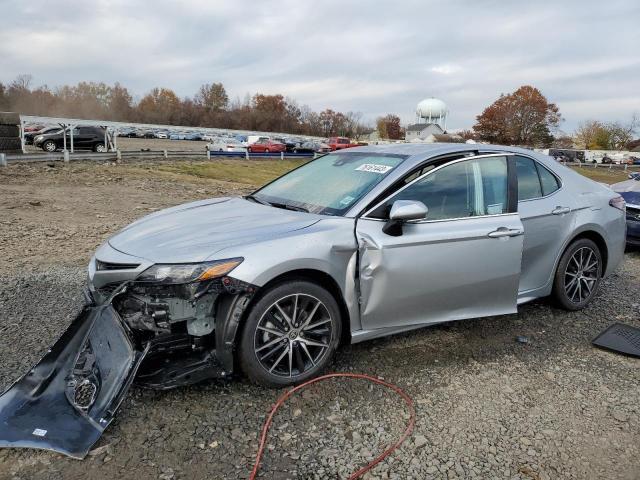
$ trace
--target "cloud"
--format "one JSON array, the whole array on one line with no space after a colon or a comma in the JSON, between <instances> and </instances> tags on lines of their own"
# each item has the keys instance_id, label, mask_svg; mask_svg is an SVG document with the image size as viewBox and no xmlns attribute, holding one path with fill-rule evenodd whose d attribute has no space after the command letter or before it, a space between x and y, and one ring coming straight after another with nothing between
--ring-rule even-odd
<instances>
[{"instance_id":1,"label":"cloud","mask_svg":"<svg viewBox=\"0 0 640 480\"><path fill-rule=\"evenodd\" d=\"M443 65L433 66L430 70L435 73L443 75L449 75L457 73L462 71L462 67L458 65L444 64Z\"/></svg>"},{"instance_id":2,"label":"cloud","mask_svg":"<svg viewBox=\"0 0 640 480\"><path fill-rule=\"evenodd\" d=\"M60 0L53 9L47 0L0 0L4 23L0 33L0 81L8 82L21 73L32 73L36 82L53 86L87 80L123 83L139 97L155 86L171 87L181 96L192 96L202 83L223 82L232 98L250 93L281 93L315 109L333 108L344 111L359 111L372 122L379 115L394 112L406 123L413 120L416 102L431 95L445 100L450 109L449 125L454 128L470 127L478 114L501 94L532 83L558 105L566 120L563 129L570 130L586 118L625 121L639 108L638 95L640 29L636 21L640 16L640 3L627 0L579 0L524 2L505 2L497 0L406 0L400 4L329 0L302 3L298 0L229 1L195 0L172 1L98 0L87 2Z\"/></svg>"}]
</instances>

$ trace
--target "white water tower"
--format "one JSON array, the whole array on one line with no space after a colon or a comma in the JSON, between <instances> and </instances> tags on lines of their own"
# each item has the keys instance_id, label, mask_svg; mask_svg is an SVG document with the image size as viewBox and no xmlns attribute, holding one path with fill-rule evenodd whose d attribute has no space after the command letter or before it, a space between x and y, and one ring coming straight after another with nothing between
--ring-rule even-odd
<instances>
[{"instance_id":1,"label":"white water tower","mask_svg":"<svg viewBox=\"0 0 640 480\"><path fill-rule=\"evenodd\" d=\"M437 124L441 127L443 131L446 131L446 125L447 117L449 112L446 104L442 100L432 97L423 100L418 103L416 110L416 123L420 124L425 123Z\"/></svg>"}]
</instances>

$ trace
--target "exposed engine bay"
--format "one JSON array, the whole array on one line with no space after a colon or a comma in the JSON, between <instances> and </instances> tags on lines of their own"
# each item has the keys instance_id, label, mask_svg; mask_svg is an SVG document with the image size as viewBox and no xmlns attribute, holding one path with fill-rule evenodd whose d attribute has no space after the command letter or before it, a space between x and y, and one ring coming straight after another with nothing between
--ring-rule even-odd
<instances>
[{"instance_id":1,"label":"exposed engine bay","mask_svg":"<svg viewBox=\"0 0 640 480\"><path fill-rule=\"evenodd\" d=\"M207 378L226 378L233 372L232 349L238 317L234 325L231 306L241 299L244 306L256 290L253 286L228 277L223 277L207 281L166 285L141 282L131 282L113 296L112 305L129 329L140 348L150 348L148 353L138 372L136 383L149 388L166 389L198 382Z\"/></svg>"}]
</instances>

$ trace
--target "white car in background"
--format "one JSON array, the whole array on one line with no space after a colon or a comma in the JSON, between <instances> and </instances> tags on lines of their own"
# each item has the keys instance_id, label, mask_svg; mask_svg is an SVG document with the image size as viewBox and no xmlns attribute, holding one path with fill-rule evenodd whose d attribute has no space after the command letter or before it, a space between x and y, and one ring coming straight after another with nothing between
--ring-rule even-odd
<instances>
[{"instance_id":1,"label":"white car in background","mask_svg":"<svg viewBox=\"0 0 640 480\"><path fill-rule=\"evenodd\" d=\"M205 147L207 151L216 152L245 152L247 148L243 144L236 139L232 138L216 138L206 145Z\"/></svg>"}]
</instances>

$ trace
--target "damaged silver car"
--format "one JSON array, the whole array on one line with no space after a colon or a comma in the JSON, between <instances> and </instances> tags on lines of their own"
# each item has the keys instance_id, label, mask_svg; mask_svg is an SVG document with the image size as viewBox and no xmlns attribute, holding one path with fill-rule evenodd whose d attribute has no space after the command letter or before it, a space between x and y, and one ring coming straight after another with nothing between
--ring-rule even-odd
<instances>
[{"instance_id":1,"label":"damaged silver car","mask_svg":"<svg viewBox=\"0 0 640 480\"><path fill-rule=\"evenodd\" d=\"M0 398L4 431L0 445L48 448L81 457L107 425L133 379L142 386L166 389L214 378L226 378L241 372L259 384L278 387L295 384L322 372L341 343L354 343L441 322L514 313L519 304L550 295L567 310L583 309L595 296L602 278L611 273L622 259L625 241L625 203L619 195L546 157L528 150L486 145L449 144L366 146L330 153L295 169L245 197L202 200L153 213L122 229L97 250L88 268L88 307L41 362ZM50 411L59 411L65 422L50 418Z\"/></svg>"}]
</instances>

